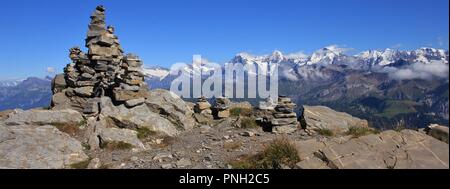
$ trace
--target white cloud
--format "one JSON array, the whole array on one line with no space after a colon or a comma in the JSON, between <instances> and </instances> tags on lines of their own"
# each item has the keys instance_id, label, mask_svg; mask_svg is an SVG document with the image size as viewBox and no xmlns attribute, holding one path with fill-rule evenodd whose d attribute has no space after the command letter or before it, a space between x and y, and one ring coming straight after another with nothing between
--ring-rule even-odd
<instances>
[{"instance_id":1,"label":"white cloud","mask_svg":"<svg viewBox=\"0 0 450 189\"><path fill-rule=\"evenodd\" d=\"M435 62L430 64L416 63L406 68L389 70L389 76L394 79L400 80L417 79L431 79L435 77L442 78L448 78L449 70L449 65L441 62Z\"/></svg>"},{"instance_id":2,"label":"white cloud","mask_svg":"<svg viewBox=\"0 0 450 189\"><path fill-rule=\"evenodd\" d=\"M54 71L56 71L54 67L47 67L46 69L47 73L51 74L56 72Z\"/></svg>"},{"instance_id":3,"label":"white cloud","mask_svg":"<svg viewBox=\"0 0 450 189\"><path fill-rule=\"evenodd\" d=\"M330 50L335 52L344 53L346 52L355 50L356 49L352 48L345 47L345 45L342 46L336 44L330 45L326 47L324 47Z\"/></svg>"}]
</instances>

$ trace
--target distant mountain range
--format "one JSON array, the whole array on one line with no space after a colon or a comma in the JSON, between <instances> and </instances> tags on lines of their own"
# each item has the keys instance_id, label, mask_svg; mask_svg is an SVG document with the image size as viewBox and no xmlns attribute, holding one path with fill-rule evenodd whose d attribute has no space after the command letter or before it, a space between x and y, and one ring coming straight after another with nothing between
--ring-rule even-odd
<instances>
[{"instance_id":1,"label":"distant mountain range","mask_svg":"<svg viewBox=\"0 0 450 189\"><path fill-rule=\"evenodd\" d=\"M258 56L245 53L240 53L230 60L230 63L248 64L267 62L280 65L279 70L280 75L279 92L289 96L298 104L317 105L325 105L337 110L347 112L355 116L367 119L376 127L394 127L398 126L417 127L423 127L430 123L448 124L449 116L449 81L448 77L449 69L449 52L444 50L431 48L422 48L411 51L403 51L388 49L380 51L376 50L365 51L355 55L346 55L347 49L334 46L329 46L318 50L310 55L299 53L285 55L278 50L269 55ZM50 83L50 78L29 78L25 80L10 81L0 81L0 110L16 108L21 108L25 109L37 107L48 106L51 98ZM146 67L144 71L147 83L153 88L169 89L171 82L175 77L169 74L169 70L161 67Z\"/></svg>"}]
</instances>

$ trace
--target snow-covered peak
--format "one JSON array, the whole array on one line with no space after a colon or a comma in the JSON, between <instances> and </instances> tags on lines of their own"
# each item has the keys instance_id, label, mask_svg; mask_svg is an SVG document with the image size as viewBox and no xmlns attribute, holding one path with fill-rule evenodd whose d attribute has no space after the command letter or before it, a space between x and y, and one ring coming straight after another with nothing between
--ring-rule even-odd
<instances>
[{"instance_id":1,"label":"snow-covered peak","mask_svg":"<svg viewBox=\"0 0 450 189\"><path fill-rule=\"evenodd\" d=\"M432 48L427 47L423 47L421 48L416 50L410 53L414 56L415 56L415 62L418 62L427 64L431 63L435 61L439 61L441 62L448 63L448 55L445 50Z\"/></svg>"},{"instance_id":2,"label":"snow-covered peak","mask_svg":"<svg viewBox=\"0 0 450 189\"><path fill-rule=\"evenodd\" d=\"M277 50L273 52L269 58L268 57L269 62L275 63L279 63L283 61L285 59L282 53L283 52L281 52Z\"/></svg>"},{"instance_id":3,"label":"snow-covered peak","mask_svg":"<svg viewBox=\"0 0 450 189\"><path fill-rule=\"evenodd\" d=\"M6 80L0 80L0 87L12 87L16 86L25 80L23 79L10 79Z\"/></svg>"},{"instance_id":4,"label":"snow-covered peak","mask_svg":"<svg viewBox=\"0 0 450 189\"><path fill-rule=\"evenodd\" d=\"M157 78L161 80L162 80L170 74L169 70L165 68L159 67L147 67L142 69L145 76L151 78Z\"/></svg>"},{"instance_id":5,"label":"snow-covered peak","mask_svg":"<svg viewBox=\"0 0 450 189\"><path fill-rule=\"evenodd\" d=\"M343 55L343 53L344 51L340 48L336 46L330 46L323 48L314 52L311 56L309 61L306 63L309 65L311 65L319 63L324 64L333 64L333 63L339 56Z\"/></svg>"}]
</instances>

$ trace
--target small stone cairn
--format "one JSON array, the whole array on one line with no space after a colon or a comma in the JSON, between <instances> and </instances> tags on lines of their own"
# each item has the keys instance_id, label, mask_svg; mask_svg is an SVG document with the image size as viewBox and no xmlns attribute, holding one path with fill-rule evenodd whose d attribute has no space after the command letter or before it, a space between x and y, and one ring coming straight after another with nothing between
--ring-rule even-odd
<instances>
[{"instance_id":1,"label":"small stone cairn","mask_svg":"<svg viewBox=\"0 0 450 189\"><path fill-rule=\"evenodd\" d=\"M194 107L194 112L199 114L208 115L212 115L211 106L211 105L207 100L206 98L202 96L202 97L199 98Z\"/></svg>"},{"instance_id":2,"label":"small stone cairn","mask_svg":"<svg viewBox=\"0 0 450 189\"><path fill-rule=\"evenodd\" d=\"M212 109L213 115L215 119L221 119L230 117L230 113L229 106L231 102L230 101L230 100L224 97L220 97L216 98L216 101Z\"/></svg>"}]
</instances>

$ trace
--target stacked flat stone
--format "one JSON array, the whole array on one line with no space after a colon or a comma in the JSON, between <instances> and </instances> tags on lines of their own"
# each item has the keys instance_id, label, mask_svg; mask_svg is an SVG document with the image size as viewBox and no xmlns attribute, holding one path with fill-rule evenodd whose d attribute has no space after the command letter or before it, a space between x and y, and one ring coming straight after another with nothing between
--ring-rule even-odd
<instances>
[{"instance_id":1,"label":"stacked flat stone","mask_svg":"<svg viewBox=\"0 0 450 189\"><path fill-rule=\"evenodd\" d=\"M271 124L273 128L273 130L279 133L289 133L293 132L297 130L298 122L297 115L294 111L296 104L291 101L291 99L285 96L280 96L278 99L278 104L275 108L275 111L273 111L273 117L270 121Z\"/></svg>"},{"instance_id":2,"label":"stacked flat stone","mask_svg":"<svg viewBox=\"0 0 450 189\"><path fill-rule=\"evenodd\" d=\"M208 102L206 98L202 96L203 97L199 98L194 107L195 114L196 113L210 115L212 114L211 108L211 104Z\"/></svg>"},{"instance_id":3,"label":"stacked flat stone","mask_svg":"<svg viewBox=\"0 0 450 189\"><path fill-rule=\"evenodd\" d=\"M53 82L53 88L54 96L58 97L52 99L52 105L55 109L59 106L74 106L73 109L81 110L85 113L95 113L98 109L96 104L101 97L110 97L117 104L124 104L128 107L133 107L144 103L148 93L148 88L144 81L144 75L141 70L142 62L137 56L132 54L124 55L117 36L114 35L114 27L110 26L106 27L105 18L105 8L102 6L98 6L91 16L91 20L87 34L86 45L88 49L87 55L78 47L71 48L69 56L72 62L65 67L64 74L57 75ZM66 100L60 93L64 93Z\"/></svg>"},{"instance_id":4,"label":"stacked flat stone","mask_svg":"<svg viewBox=\"0 0 450 189\"><path fill-rule=\"evenodd\" d=\"M217 119L221 119L230 117L230 113L229 106L231 102L227 98L223 97L220 97L216 98L216 101L213 107L212 106L213 116Z\"/></svg>"}]
</instances>

